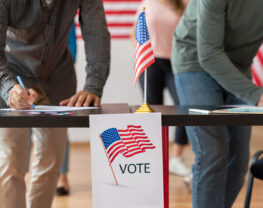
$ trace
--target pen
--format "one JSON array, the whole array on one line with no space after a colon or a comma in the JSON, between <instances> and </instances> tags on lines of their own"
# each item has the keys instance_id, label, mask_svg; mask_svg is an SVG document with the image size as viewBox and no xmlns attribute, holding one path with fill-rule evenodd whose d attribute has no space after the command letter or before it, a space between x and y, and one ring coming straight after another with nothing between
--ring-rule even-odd
<instances>
[{"instance_id":1,"label":"pen","mask_svg":"<svg viewBox=\"0 0 263 208\"><path fill-rule=\"evenodd\" d=\"M206 115L211 114L211 111L209 110L195 109L189 109L189 112L197 113L204 114L208 114Z\"/></svg>"},{"instance_id":2,"label":"pen","mask_svg":"<svg viewBox=\"0 0 263 208\"><path fill-rule=\"evenodd\" d=\"M29 94L27 91L25 86L24 85L20 76L17 76L17 79L19 83L25 91L27 94L28 96ZM32 109L34 109L34 104L31 104Z\"/></svg>"}]
</instances>

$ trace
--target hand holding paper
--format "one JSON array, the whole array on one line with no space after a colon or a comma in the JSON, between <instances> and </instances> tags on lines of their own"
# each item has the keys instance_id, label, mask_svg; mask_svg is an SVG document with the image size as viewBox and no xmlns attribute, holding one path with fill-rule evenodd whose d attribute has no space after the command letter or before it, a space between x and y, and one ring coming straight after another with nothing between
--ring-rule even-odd
<instances>
[{"instance_id":1,"label":"hand holding paper","mask_svg":"<svg viewBox=\"0 0 263 208\"><path fill-rule=\"evenodd\" d=\"M9 99L8 99L10 107L16 109L31 109L31 105L35 102L38 96L38 94L32 89L27 89L27 92L25 91L21 85L17 84L9 91Z\"/></svg>"},{"instance_id":2,"label":"hand holding paper","mask_svg":"<svg viewBox=\"0 0 263 208\"><path fill-rule=\"evenodd\" d=\"M60 105L65 106L71 107L73 106L80 107L82 106L87 107L93 104L94 107L96 107L100 106L100 103L101 99L96 95L92 93L85 91L79 91L79 92L72 96L71 98L64 100L60 102Z\"/></svg>"}]
</instances>

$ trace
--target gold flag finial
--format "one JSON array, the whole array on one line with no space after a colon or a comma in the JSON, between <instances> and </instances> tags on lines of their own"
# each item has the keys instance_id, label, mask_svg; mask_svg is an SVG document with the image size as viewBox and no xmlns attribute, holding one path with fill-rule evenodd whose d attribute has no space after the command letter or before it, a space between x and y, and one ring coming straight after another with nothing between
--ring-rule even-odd
<instances>
[{"instance_id":1,"label":"gold flag finial","mask_svg":"<svg viewBox=\"0 0 263 208\"><path fill-rule=\"evenodd\" d=\"M150 113L155 111L147 104L147 103L143 103L136 111L135 113Z\"/></svg>"},{"instance_id":2,"label":"gold flag finial","mask_svg":"<svg viewBox=\"0 0 263 208\"><path fill-rule=\"evenodd\" d=\"M143 5L142 10L145 11L145 6L144 7Z\"/></svg>"}]
</instances>

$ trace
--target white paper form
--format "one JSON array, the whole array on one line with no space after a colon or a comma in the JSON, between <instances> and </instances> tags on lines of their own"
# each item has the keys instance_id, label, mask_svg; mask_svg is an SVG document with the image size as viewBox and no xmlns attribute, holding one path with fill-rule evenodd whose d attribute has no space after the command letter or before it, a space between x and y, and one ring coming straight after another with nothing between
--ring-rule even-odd
<instances>
[{"instance_id":1,"label":"white paper form","mask_svg":"<svg viewBox=\"0 0 263 208\"><path fill-rule=\"evenodd\" d=\"M34 112L64 112L73 111L88 110L93 109L97 109L100 107L73 107L61 106L43 105L36 105L34 109L19 110L10 108L4 108L0 109L0 111L17 111Z\"/></svg>"},{"instance_id":2,"label":"white paper form","mask_svg":"<svg viewBox=\"0 0 263 208\"><path fill-rule=\"evenodd\" d=\"M212 114L214 113L215 114L224 113L241 114L263 114L263 107L256 106L242 105L244 106L237 107L226 109L213 110L212 113Z\"/></svg>"}]
</instances>

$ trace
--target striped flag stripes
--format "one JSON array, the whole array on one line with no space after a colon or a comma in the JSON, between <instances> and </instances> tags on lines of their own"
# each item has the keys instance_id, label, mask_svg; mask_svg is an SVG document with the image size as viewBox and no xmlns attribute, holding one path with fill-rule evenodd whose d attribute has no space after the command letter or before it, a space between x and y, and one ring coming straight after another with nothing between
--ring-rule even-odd
<instances>
[{"instance_id":1,"label":"striped flag stripes","mask_svg":"<svg viewBox=\"0 0 263 208\"><path fill-rule=\"evenodd\" d=\"M155 62L153 51L151 44L149 35L146 23L145 13L146 12L142 11L138 18L136 25L136 42L135 61L135 77L134 84L136 85L138 79L142 72L152 64Z\"/></svg>"},{"instance_id":2,"label":"striped flag stripes","mask_svg":"<svg viewBox=\"0 0 263 208\"><path fill-rule=\"evenodd\" d=\"M253 63L251 68L252 72L252 78L254 83L258 86L259 86L263 87L263 44L262 44L253 60Z\"/></svg>"},{"instance_id":3,"label":"striped flag stripes","mask_svg":"<svg viewBox=\"0 0 263 208\"><path fill-rule=\"evenodd\" d=\"M123 129L111 128L104 131L102 133L100 136L104 145L107 154L109 159L110 163L112 163L116 157L120 154L124 156L125 157L131 157L137 154L145 152L146 149L154 149L155 147L147 136L144 131L140 125L128 125L126 129Z\"/></svg>"}]
</instances>

